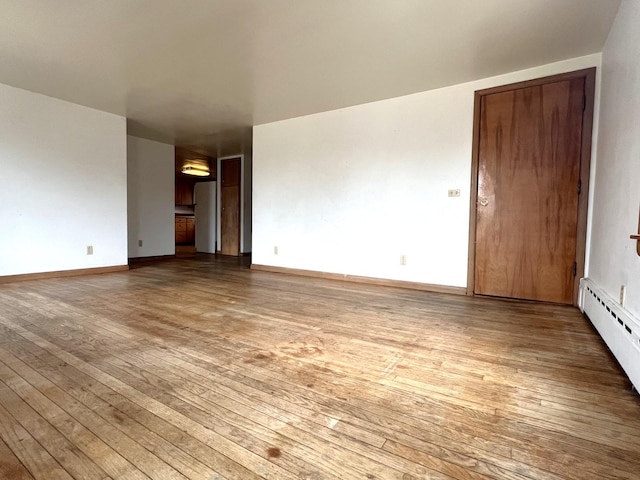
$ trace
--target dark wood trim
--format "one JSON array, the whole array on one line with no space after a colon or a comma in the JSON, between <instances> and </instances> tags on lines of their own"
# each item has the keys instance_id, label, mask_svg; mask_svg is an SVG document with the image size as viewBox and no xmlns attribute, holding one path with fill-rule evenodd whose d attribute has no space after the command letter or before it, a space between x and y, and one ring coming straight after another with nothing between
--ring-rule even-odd
<instances>
[{"instance_id":1,"label":"dark wood trim","mask_svg":"<svg viewBox=\"0 0 640 480\"><path fill-rule=\"evenodd\" d=\"M251 269L255 270L309 277L344 281L348 282L384 286L394 287L440 293L460 295L466 295L466 288L406 281L359 276L316 271L264 265L256 264L251 264Z\"/></svg>"},{"instance_id":2,"label":"dark wood trim","mask_svg":"<svg viewBox=\"0 0 640 480\"><path fill-rule=\"evenodd\" d=\"M129 264L135 263L139 263L153 261L157 261L175 259L177 255L173 254L166 255L153 256L139 257L131 257L127 259Z\"/></svg>"},{"instance_id":3,"label":"dark wood trim","mask_svg":"<svg viewBox=\"0 0 640 480\"><path fill-rule=\"evenodd\" d=\"M630 235L630 237L631 239L636 241L636 250L638 255L640 256L640 235Z\"/></svg>"},{"instance_id":4,"label":"dark wood trim","mask_svg":"<svg viewBox=\"0 0 640 480\"><path fill-rule=\"evenodd\" d=\"M475 254L477 211L478 171L480 122L481 104L482 97L477 90L474 96L474 108L472 146L472 156L471 179L469 239L468 268L466 295L473 296L475 288Z\"/></svg>"},{"instance_id":5,"label":"dark wood trim","mask_svg":"<svg viewBox=\"0 0 640 480\"><path fill-rule=\"evenodd\" d=\"M530 80L488 88L476 91L476 94L482 96L514 90L536 86L579 78L588 78L588 76L593 75L593 82L595 87L595 78L596 66L584 69L548 76Z\"/></svg>"},{"instance_id":6,"label":"dark wood trim","mask_svg":"<svg viewBox=\"0 0 640 480\"><path fill-rule=\"evenodd\" d=\"M640 256L640 214L639 212L638 232L638 234L634 234L630 235L630 237L632 240L636 240L636 250L638 255Z\"/></svg>"},{"instance_id":7,"label":"dark wood trim","mask_svg":"<svg viewBox=\"0 0 640 480\"><path fill-rule=\"evenodd\" d=\"M36 273L0 276L0 284L34 280L79 276L118 272L130 270L128 265L116 265L118 266L100 267L69 270L46 272L40 272Z\"/></svg>"},{"instance_id":8,"label":"dark wood trim","mask_svg":"<svg viewBox=\"0 0 640 480\"><path fill-rule=\"evenodd\" d=\"M578 78L584 78L586 102L583 118L580 173L581 189L578 206L578 218L576 244L576 275L574 281L573 305L578 305L579 281L584 275L586 248L586 239L591 157L595 92L596 67L584 69L481 90L475 91L474 104L472 154L469 237L467 289L467 295L473 296L475 288L475 263L476 219L476 208L478 188L479 142L482 96Z\"/></svg>"}]
</instances>

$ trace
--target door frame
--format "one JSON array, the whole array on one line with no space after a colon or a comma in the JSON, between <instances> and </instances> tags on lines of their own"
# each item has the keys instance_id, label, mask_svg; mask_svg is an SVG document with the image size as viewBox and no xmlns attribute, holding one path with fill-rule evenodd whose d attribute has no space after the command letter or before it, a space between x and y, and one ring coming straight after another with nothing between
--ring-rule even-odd
<instances>
[{"instance_id":1,"label":"door frame","mask_svg":"<svg viewBox=\"0 0 640 480\"><path fill-rule=\"evenodd\" d=\"M475 296L475 257L477 214L479 159L479 151L481 111L480 110L482 97L487 95L579 78L584 78L585 84L585 107L583 116L580 164L580 174L581 190L578 200L578 213L576 247L576 274L574 279L573 298L573 306L577 305L580 278L584 277L588 210L589 188L595 97L596 67L589 68L496 87L479 90L475 91L474 102L472 152L470 208L467 290L467 296Z\"/></svg>"}]
</instances>

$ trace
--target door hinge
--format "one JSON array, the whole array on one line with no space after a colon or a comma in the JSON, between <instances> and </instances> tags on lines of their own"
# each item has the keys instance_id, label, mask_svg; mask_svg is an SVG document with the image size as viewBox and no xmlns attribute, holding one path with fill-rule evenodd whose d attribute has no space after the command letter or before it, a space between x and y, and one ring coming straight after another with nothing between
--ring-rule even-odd
<instances>
[{"instance_id":1,"label":"door hinge","mask_svg":"<svg viewBox=\"0 0 640 480\"><path fill-rule=\"evenodd\" d=\"M575 277L577 274L577 262L574 262L573 267L573 276Z\"/></svg>"},{"instance_id":2,"label":"door hinge","mask_svg":"<svg viewBox=\"0 0 640 480\"><path fill-rule=\"evenodd\" d=\"M583 111L587 110L586 109L587 103L587 96L585 95L583 95Z\"/></svg>"},{"instance_id":3,"label":"door hinge","mask_svg":"<svg viewBox=\"0 0 640 480\"><path fill-rule=\"evenodd\" d=\"M582 194L581 193L582 182L580 178L578 181L578 185L577 190L578 195Z\"/></svg>"}]
</instances>

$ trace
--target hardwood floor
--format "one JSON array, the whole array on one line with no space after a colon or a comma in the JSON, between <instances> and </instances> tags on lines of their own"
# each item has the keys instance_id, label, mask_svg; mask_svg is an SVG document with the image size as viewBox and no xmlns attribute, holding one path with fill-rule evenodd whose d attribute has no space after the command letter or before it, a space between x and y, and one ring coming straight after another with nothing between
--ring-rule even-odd
<instances>
[{"instance_id":1,"label":"hardwood floor","mask_svg":"<svg viewBox=\"0 0 640 480\"><path fill-rule=\"evenodd\" d=\"M256 479L551 479L638 479L640 470L640 400L587 320L571 307L499 301L283 275L246 269L246 260L198 256L142 263L127 272L0 285L0 478L13 479Z\"/></svg>"}]
</instances>

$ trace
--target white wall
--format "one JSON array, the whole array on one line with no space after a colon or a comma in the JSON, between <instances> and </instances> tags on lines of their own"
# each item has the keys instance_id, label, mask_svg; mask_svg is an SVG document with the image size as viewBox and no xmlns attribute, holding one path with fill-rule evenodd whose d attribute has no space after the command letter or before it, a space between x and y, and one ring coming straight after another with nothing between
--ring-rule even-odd
<instances>
[{"instance_id":1,"label":"white wall","mask_svg":"<svg viewBox=\"0 0 640 480\"><path fill-rule=\"evenodd\" d=\"M175 146L148 140L128 135L127 140L128 233L128 254L129 258L169 255L175 255ZM139 239L144 244L139 247Z\"/></svg>"},{"instance_id":2,"label":"white wall","mask_svg":"<svg viewBox=\"0 0 640 480\"><path fill-rule=\"evenodd\" d=\"M393 99L256 126L253 133L253 263L258 264L462 287L466 287L474 90L600 65L601 56L595 54L528 70ZM448 198L447 189L461 189L460 198ZM406 255L407 265L400 265L400 256Z\"/></svg>"},{"instance_id":3,"label":"white wall","mask_svg":"<svg viewBox=\"0 0 640 480\"><path fill-rule=\"evenodd\" d=\"M0 195L0 276L120 265L127 265L127 191L126 168L126 123L125 118L0 84L0 170L2 178ZM90 256L85 253L88 245L94 246L94 254Z\"/></svg>"},{"instance_id":4,"label":"white wall","mask_svg":"<svg viewBox=\"0 0 640 480\"><path fill-rule=\"evenodd\" d=\"M603 52L603 65L601 93L602 102L598 148L598 161L595 184L595 204L592 227L592 239L589 277L612 297L618 299L621 284L627 286L625 308L640 318L640 258L636 252L636 243L630 239L629 235L637 232L640 201L640 56L638 48L640 44L640 1L625 0L621 6Z\"/></svg>"}]
</instances>

